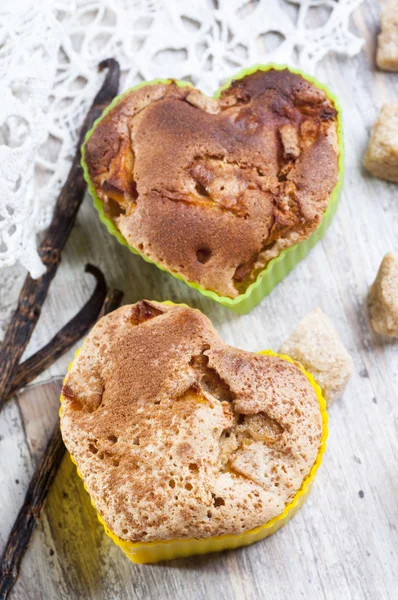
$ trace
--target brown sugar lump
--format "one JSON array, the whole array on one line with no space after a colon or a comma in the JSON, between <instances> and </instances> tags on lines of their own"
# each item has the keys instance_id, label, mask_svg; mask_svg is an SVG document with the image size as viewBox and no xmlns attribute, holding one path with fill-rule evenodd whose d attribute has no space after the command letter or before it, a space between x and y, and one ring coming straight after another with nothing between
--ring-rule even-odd
<instances>
[{"instance_id":1,"label":"brown sugar lump","mask_svg":"<svg viewBox=\"0 0 398 600\"><path fill-rule=\"evenodd\" d=\"M379 178L394 182L398 182L398 104L385 104L382 108L378 117L372 129L368 145L364 159L364 166L374 175Z\"/></svg>"},{"instance_id":2,"label":"brown sugar lump","mask_svg":"<svg viewBox=\"0 0 398 600\"><path fill-rule=\"evenodd\" d=\"M323 415L318 393L310 378L294 363L276 356L256 354L235 349L221 342L210 321L200 312L184 306L141 301L134 305L122 307L99 321L86 339L63 383L61 421L63 439L79 470L95 507L108 530L119 545L171 540L201 540L228 534L240 535L281 515L313 471L323 439Z\"/></svg>"},{"instance_id":3,"label":"brown sugar lump","mask_svg":"<svg viewBox=\"0 0 398 600\"><path fill-rule=\"evenodd\" d=\"M330 320L320 308L316 307L302 319L293 333L282 345L279 352L288 355L302 364L314 377L321 388L326 401L328 405L341 396L349 380L353 366L353 361L341 341L338 334Z\"/></svg>"},{"instance_id":4,"label":"brown sugar lump","mask_svg":"<svg viewBox=\"0 0 398 600\"><path fill-rule=\"evenodd\" d=\"M284 250L308 239L321 222L339 178L339 142L338 111L334 102L325 91L300 75L287 70L257 70L234 81L215 98L208 98L199 91L173 81L146 85L126 93L95 127L85 145L84 162L90 187L109 230L116 231L128 246L167 271L222 297L235 298L243 294L270 262Z\"/></svg>"},{"instance_id":5,"label":"brown sugar lump","mask_svg":"<svg viewBox=\"0 0 398 600\"><path fill-rule=\"evenodd\" d=\"M380 69L390 71L398 71L398 0L390 0L383 9L381 15L381 32L378 37L376 61Z\"/></svg>"},{"instance_id":6,"label":"brown sugar lump","mask_svg":"<svg viewBox=\"0 0 398 600\"><path fill-rule=\"evenodd\" d=\"M370 289L369 298L369 305L372 325L375 331L383 335L394 337L398 337L398 251L386 253L383 259L378 271L376 279Z\"/></svg>"}]
</instances>

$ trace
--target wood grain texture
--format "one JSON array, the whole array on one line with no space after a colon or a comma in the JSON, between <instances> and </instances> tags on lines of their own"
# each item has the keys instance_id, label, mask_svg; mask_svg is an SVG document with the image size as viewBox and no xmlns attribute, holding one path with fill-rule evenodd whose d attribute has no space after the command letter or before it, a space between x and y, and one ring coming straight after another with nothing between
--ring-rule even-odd
<instances>
[{"instance_id":1,"label":"wood grain texture","mask_svg":"<svg viewBox=\"0 0 398 600\"><path fill-rule=\"evenodd\" d=\"M398 186L373 179L362 170L361 163L371 126L383 101L398 101L398 75L374 71L375 37L378 29L379 7L377 1L369 0L355 13L354 23L367 42L361 55L348 60L331 55L321 66L317 75L340 96L344 112L346 151L346 181L338 214L324 239L296 269L251 314L239 317L206 299L119 246L98 221L89 198L85 199L42 313L41 322L34 333L27 352L32 352L60 328L59 315L65 323L90 294L89 283L83 273L83 264L93 262L102 268L110 286L125 289L127 303L143 298L186 302L200 309L211 318L225 342L253 351L278 347L305 313L318 304L331 317L356 365L344 398L331 407L328 447L309 501L291 522L274 536L247 549L175 561L161 565L134 566L104 534L69 457L65 458L12 593L13 600L62 599L123 600L288 599L385 600L397 598L398 577L398 344L381 338L370 329L365 298L383 255L398 245ZM6 407L0 419L0 477L1 483L0 552L23 499L30 478L55 421L58 406L59 380L45 386L30 388ZM73 351L48 371L46 378L64 372Z\"/></svg>"}]
</instances>

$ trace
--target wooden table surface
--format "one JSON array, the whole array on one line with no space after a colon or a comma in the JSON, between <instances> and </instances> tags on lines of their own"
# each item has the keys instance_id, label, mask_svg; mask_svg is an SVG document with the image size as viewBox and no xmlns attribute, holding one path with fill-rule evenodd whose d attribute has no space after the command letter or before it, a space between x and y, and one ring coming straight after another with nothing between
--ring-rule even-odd
<instances>
[{"instance_id":1,"label":"wooden table surface","mask_svg":"<svg viewBox=\"0 0 398 600\"><path fill-rule=\"evenodd\" d=\"M379 3L369 0L355 13L353 25L365 39L365 50L353 59L326 58L318 71L318 77L328 83L341 98L344 111L346 152L346 180L338 214L322 242L251 314L240 317L220 307L133 255L107 234L95 215L90 199L86 197L29 349L44 343L81 306L94 284L83 272L83 265L90 261L103 268L110 285L124 289L126 303L143 298L186 302L204 311L212 320L225 342L247 350L276 349L306 312L318 304L331 317L355 363L353 375L344 397L330 408L330 432L327 451L311 495L303 509L286 527L269 539L248 548L151 566L133 566L104 533L69 457L65 457L11 597L15 600L82 599L108 600L139 599L259 599L383 599L398 598L398 412L398 344L376 335L369 327L366 297L384 253L398 246L398 186L373 179L362 170L361 163L371 125L384 101L398 101L398 74L377 73L374 66L375 38L378 29ZM24 497L25 490L57 415L60 378L73 354L69 353L40 378L52 382L26 390L11 401L0 416L0 552Z\"/></svg>"}]
</instances>

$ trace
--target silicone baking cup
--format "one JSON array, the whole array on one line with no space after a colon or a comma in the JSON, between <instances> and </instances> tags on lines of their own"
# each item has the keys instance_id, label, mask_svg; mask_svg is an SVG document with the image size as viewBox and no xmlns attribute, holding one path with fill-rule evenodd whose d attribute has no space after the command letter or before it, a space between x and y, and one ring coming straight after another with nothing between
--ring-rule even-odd
<instances>
[{"instance_id":1,"label":"silicone baking cup","mask_svg":"<svg viewBox=\"0 0 398 600\"><path fill-rule=\"evenodd\" d=\"M319 402L322 421L322 433L317 457L308 474L303 481L302 485L289 504L286 505L282 513L264 524L241 534L229 534L202 539L178 539L147 542L132 542L121 539L111 531L97 511L97 518L103 526L107 535L119 546L130 560L136 564L151 563L183 557L221 551L246 546L270 536L286 524L296 513L306 500L311 490L316 473L322 461L322 457L325 451L328 432L327 424L328 420L325 401L320 388L311 374L304 369L301 364L284 355L278 354L270 350L265 350L258 353L272 356L276 356L298 366L313 387ZM70 455L73 462L76 466L78 474L83 481L86 491L88 491L74 457ZM62 413L63 398L61 394L61 401L60 416ZM91 504L96 507L90 495ZM73 361L69 366L68 370L72 368ZM74 356L77 356L79 349Z\"/></svg>"},{"instance_id":2,"label":"silicone baking cup","mask_svg":"<svg viewBox=\"0 0 398 600\"><path fill-rule=\"evenodd\" d=\"M271 69L282 70L286 69L301 76L323 90L332 101L337 111L337 127L339 147L339 174L338 181L331 195L328 206L318 227L307 239L282 251L279 255L270 261L266 267L244 293L234 298L221 296L211 290L205 289L195 282L189 282L177 273L171 272L162 265L151 260L135 248L130 246L111 220L104 213L103 204L97 195L90 178L85 160L85 147L95 128L108 112L127 94L144 86L159 83L168 84L175 80L167 79L158 79L148 82L144 82L129 89L121 95L117 96L105 110L100 118L96 120L91 130L87 133L82 148L82 165L86 181L96 209L102 222L110 233L123 245L127 246L134 254L138 254L147 262L155 265L160 269L169 273L210 299L239 314L245 314L251 310L303 259L318 241L322 238L331 222L336 210L342 186L344 167L344 154L341 109L336 97L329 89L314 78L297 69L291 68L285 65L269 64L265 65L257 65L241 71L232 77L214 94L214 98L218 98L223 90L229 87L234 80L238 80L259 70L266 71ZM174 81L179 87L192 86L188 81Z\"/></svg>"}]
</instances>

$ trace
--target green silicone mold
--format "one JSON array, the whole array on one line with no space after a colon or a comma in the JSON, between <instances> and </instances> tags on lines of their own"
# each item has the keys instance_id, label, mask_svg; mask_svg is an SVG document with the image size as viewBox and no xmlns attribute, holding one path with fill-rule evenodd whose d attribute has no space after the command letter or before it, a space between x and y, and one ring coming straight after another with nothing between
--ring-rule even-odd
<instances>
[{"instance_id":1,"label":"green silicone mold","mask_svg":"<svg viewBox=\"0 0 398 600\"><path fill-rule=\"evenodd\" d=\"M271 69L280 70L288 69L292 73L298 74L324 91L332 101L337 111L337 126L339 146L339 174L338 181L331 195L328 206L318 227L308 238L284 250L276 257L270 261L266 267L244 293L235 298L223 297L212 291L205 289L195 282L189 282L180 275L170 271L163 266L151 260L135 248L130 246L111 220L104 213L103 204L97 195L89 176L88 170L85 160L85 147L95 128L110 110L127 94L144 86L159 83L170 84L173 80L179 87L192 86L189 82L166 79L158 79L148 82L143 82L116 97L95 122L91 130L87 132L82 148L82 164L85 179L100 219L107 229L121 244L126 246L135 254L139 255L147 262L155 265L160 269L167 272L202 294L229 309L239 314L244 314L248 312L261 302L284 277L304 258L318 241L322 238L331 222L336 211L342 187L344 170L344 152L341 107L336 97L329 89L314 78L297 69L291 68L285 65L269 64L265 65L256 65L250 68L242 70L232 77L214 94L214 98L218 98L223 90L229 87L234 80L238 80L259 70L266 71Z\"/></svg>"}]
</instances>

